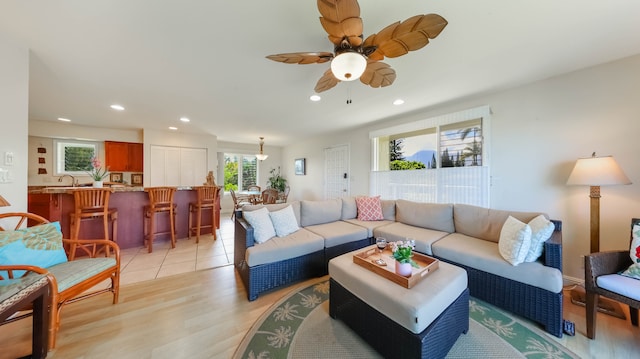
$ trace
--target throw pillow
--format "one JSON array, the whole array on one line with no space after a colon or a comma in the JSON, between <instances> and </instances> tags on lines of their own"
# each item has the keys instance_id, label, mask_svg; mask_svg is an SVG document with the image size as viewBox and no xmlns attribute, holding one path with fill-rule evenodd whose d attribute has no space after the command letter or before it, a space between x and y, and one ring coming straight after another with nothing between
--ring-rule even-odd
<instances>
[{"instance_id":1,"label":"throw pillow","mask_svg":"<svg viewBox=\"0 0 640 359\"><path fill-rule=\"evenodd\" d=\"M544 246L544 242L550 238L555 228L554 224L543 215L539 215L528 223L531 228L531 244L524 262L535 262L542 254Z\"/></svg>"},{"instance_id":2,"label":"throw pillow","mask_svg":"<svg viewBox=\"0 0 640 359\"><path fill-rule=\"evenodd\" d=\"M499 240L499 251L501 255L506 261L515 266L523 262L527 255L531 242L531 227L509 215L502 228Z\"/></svg>"},{"instance_id":3,"label":"throw pillow","mask_svg":"<svg viewBox=\"0 0 640 359\"><path fill-rule=\"evenodd\" d=\"M630 248L630 257L633 263L628 269L619 274L636 279L640 279L640 225L634 225L632 231L632 240Z\"/></svg>"},{"instance_id":4,"label":"throw pillow","mask_svg":"<svg viewBox=\"0 0 640 359\"><path fill-rule=\"evenodd\" d=\"M295 232L300 229L297 222L292 206L289 205L284 208L280 210L269 212L270 217L275 230L276 235L279 237L284 237L290 234Z\"/></svg>"},{"instance_id":5,"label":"throw pillow","mask_svg":"<svg viewBox=\"0 0 640 359\"><path fill-rule=\"evenodd\" d=\"M357 219L363 221L376 221L383 220L384 218L381 205L380 196L373 197L356 197L357 215Z\"/></svg>"},{"instance_id":6,"label":"throw pillow","mask_svg":"<svg viewBox=\"0 0 640 359\"><path fill-rule=\"evenodd\" d=\"M62 242L62 235L59 222L54 222L16 230L12 231L0 231L0 265L33 265L43 268L47 268L67 261L67 257ZM21 276L24 272L14 272L14 275ZM7 273L0 272L1 276Z\"/></svg>"},{"instance_id":7,"label":"throw pillow","mask_svg":"<svg viewBox=\"0 0 640 359\"><path fill-rule=\"evenodd\" d=\"M275 237L276 233L269 215L268 209L264 207L254 211L243 211L242 216L254 229L254 238L255 242L260 244L265 242L274 237Z\"/></svg>"}]
</instances>

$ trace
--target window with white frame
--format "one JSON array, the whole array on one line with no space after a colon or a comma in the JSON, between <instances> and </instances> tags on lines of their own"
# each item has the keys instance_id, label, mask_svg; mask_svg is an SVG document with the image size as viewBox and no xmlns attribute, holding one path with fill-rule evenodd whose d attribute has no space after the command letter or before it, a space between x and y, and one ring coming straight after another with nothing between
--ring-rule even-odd
<instances>
[{"instance_id":1,"label":"window with white frame","mask_svg":"<svg viewBox=\"0 0 640 359\"><path fill-rule=\"evenodd\" d=\"M386 199L404 199L421 202L444 203L463 203L484 206L489 206L489 164L487 156L487 150L489 142L490 110L488 106L477 108L374 131L370 133L372 144L372 169L370 179L370 193Z\"/></svg>"},{"instance_id":2,"label":"window with white frame","mask_svg":"<svg viewBox=\"0 0 640 359\"><path fill-rule=\"evenodd\" d=\"M249 186L257 185L258 173L257 159L255 155L224 153L224 185L225 191L234 190L234 191L243 190L247 190Z\"/></svg>"},{"instance_id":3,"label":"window with white frame","mask_svg":"<svg viewBox=\"0 0 640 359\"><path fill-rule=\"evenodd\" d=\"M54 167L54 175L62 175L66 174L73 175L88 175L87 172L93 169L91 159L97 155L98 151L98 142L61 139L59 140L54 140L54 151L53 155L55 160Z\"/></svg>"}]
</instances>

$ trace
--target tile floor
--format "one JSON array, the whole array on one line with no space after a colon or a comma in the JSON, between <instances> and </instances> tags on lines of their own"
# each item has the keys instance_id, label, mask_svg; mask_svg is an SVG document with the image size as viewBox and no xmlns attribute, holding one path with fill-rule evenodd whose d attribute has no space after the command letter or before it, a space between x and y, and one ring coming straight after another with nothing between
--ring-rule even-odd
<instances>
[{"instance_id":1,"label":"tile floor","mask_svg":"<svg viewBox=\"0 0 640 359\"><path fill-rule=\"evenodd\" d=\"M194 236L190 239L184 238L176 238L176 248L172 249L169 241L154 241L153 253L148 253L147 248L143 246L121 250L121 275L120 284L124 285L172 275L204 269L229 265L233 264L234 230L234 222L229 219L230 214L221 213L221 228L217 231L218 237L214 242L212 234L202 235L197 245Z\"/></svg>"}]
</instances>

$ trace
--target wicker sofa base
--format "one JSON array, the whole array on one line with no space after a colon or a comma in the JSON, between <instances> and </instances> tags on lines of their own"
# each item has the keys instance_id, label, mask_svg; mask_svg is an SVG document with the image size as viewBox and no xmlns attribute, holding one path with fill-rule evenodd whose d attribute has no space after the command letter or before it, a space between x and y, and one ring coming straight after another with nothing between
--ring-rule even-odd
<instances>
[{"instance_id":1,"label":"wicker sofa base","mask_svg":"<svg viewBox=\"0 0 640 359\"><path fill-rule=\"evenodd\" d=\"M248 299L251 301L255 300L260 293L285 285L288 285L298 281L315 277L319 277L327 274L324 249L305 255L277 262L249 267L244 260L236 263L235 266L241 277L247 291Z\"/></svg>"},{"instance_id":2,"label":"wicker sofa base","mask_svg":"<svg viewBox=\"0 0 640 359\"><path fill-rule=\"evenodd\" d=\"M413 333L376 310L360 299L334 280L330 278L330 316L335 319L340 319L377 351L386 358L444 358L462 333L467 334L469 327L469 290L465 289L425 330L418 334Z\"/></svg>"},{"instance_id":3,"label":"wicker sofa base","mask_svg":"<svg viewBox=\"0 0 640 359\"><path fill-rule=\"evenodd\" d=\"M541 324L547 332L561 339L563 332L563 321L562 317L563 305L563 292L555 293L536 287L482 271L441 258L439 259L465 269L468 275L468 284L470 295L506 310Z\"/></svg>"}]
</instances>

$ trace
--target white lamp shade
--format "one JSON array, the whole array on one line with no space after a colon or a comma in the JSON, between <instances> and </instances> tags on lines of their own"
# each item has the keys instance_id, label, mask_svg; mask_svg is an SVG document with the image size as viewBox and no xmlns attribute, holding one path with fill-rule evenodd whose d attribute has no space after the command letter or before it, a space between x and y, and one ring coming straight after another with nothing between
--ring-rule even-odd
<instances>
[{"instance_id":1,"label":"white lamp shade","mask_svg":"<svg viewBox=\"0 0 640 359\"><path fill-rule=\"evenodd\" d=\"M623 185L632 183L622 170L614 158L610 156L604 157L594 157L578 159L567 181L567 185L585 185L594 186Z\"/></svg>"},{"instance_id":2,"label":"white lamp shade","mask_svg":"<svg viewBox=\"0 0 640 359\"><path fill-rule=\"evenodd\" d=\"M268 157L268 155L262 154L256 154L256 158L261 161L263 161L267 159Z\"/></svg>"},{"instance_id":3,"label":"white lamp shade","mask_svg":"<svg viewBox=\"0 0 640 359\"><path fill-rule=\"evenodd\" d=\"M336 78L342 81L352 81L358 79L366 69L367 61L364 56L356 52L344 52L334 58L331 63L331 68L332 72Z\"/></svg>"}]
</instances>

